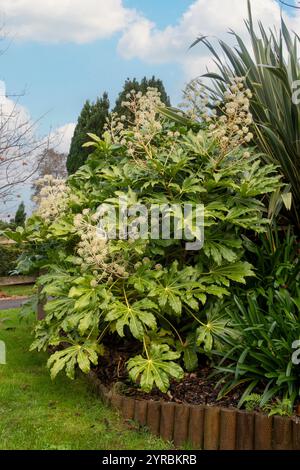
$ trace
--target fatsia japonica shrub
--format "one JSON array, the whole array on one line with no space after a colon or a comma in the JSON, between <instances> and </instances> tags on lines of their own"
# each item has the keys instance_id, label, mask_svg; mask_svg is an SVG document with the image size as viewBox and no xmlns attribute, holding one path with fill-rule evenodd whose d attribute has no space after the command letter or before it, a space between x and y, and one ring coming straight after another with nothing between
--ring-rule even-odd
<instances>
[{"instance_id":1,"label":"fatsia japonica shrub","mask_svg":"<svg viewBox=\"0 0 300 470\"><path fill-rule=\"evenodd\" d=\"M106 349L113 346L116 337L139 344L139 351L130 358L127 364L129 376L147 392L156 386L163 391L168 390L170 378L181 379L185 370L192 371L197 367L199 354L210 355L211 350L220 346L220 338L235 335L226 318L218 314L218 300L230 295L231 285L238 283L245 284L247 277L255 275L255 269L244 259L243 233L263 232L268 224L263 201L264 195L279 189L280 180L273 165L261 165L259 156L240 139L228 139L225 123L212 115L210 123L202 122L195 130L187 129L184 118L180 124L158 112L162 105L156 90L150 89L145 97L131 93L124 105L131 111L132 121L124 126L124 118L113 117L107 124L104 141L91 134L87 145L92 152L86 164L65 182L49 181L40 195L39 209L13 237L26 242L28 256L22 260L21 265L34 264L45 271L38 281L45 304L46 317L36 325L32 349L44 350L50 346L57 348L48 361L53 379L63 368L69 377L73 379L76 367L87 373L92 365L101 365L102 356L106 354ZM138 203L148 207L159 204L204 205L205 242L202 250L186 251L186 240L141 238L108 239L98 234L99 206L106 203L120 210L120 198L126 199L128 205Z\"/></svg>"}]
</instances>

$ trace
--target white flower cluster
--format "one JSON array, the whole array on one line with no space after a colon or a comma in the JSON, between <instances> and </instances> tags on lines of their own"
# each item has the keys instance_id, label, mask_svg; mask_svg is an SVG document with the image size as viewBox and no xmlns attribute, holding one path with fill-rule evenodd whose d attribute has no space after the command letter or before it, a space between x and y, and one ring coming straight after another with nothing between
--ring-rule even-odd
<instances>
[{"instance_id":1,"label":"white flower cluster","mask_svg":"<svg viewBox=\"0 0 300 470\"><path fill-rule=\"evenodd\" d=\"M77 253L81 260L81 265L94 269L94 275L97 280L100 280L104 278L121 277L126 277L127 275L125 268L119 264L116 260L114 260L110 253L108 240L106 238L94 223L98 217L97 213L92 215L90 209L84 209L82 213L74 216L74 224L81 239L77 247Z\"/></svg>"},{"instance_id":2,"label":"white flower cluster","mask_svg":"<svg viewBox=\"0 0 300 470\"><path fill-rule=\"evenodd\" d=\"M175 139L179 137L180 137L181 133L180 135L180 132L176 131L168 131L167 134L167 136L171 138L171 139Z\"/></svg>"},{"instance_id":3,"label":"white flower cluster","mask_svg":"<svg viewBox=\"0 0 300 470\"><path fill-rule=\"evenodd\" d=\"M165 106L161 99L161 95L156 88L148 87L145 94L132 90L126 96L126 101L122 102L122 106L127 108L131 117L128 119L124 114L120 117L114 112L108 120L105 128L109 133L113 142L120 143L127 146L129 154L134 156L135 152L145 148L151 142L155 135L161 131L162 125L158 116L158 108ZM128 126L131 129L129 134L127 130Z\"/></svg>"},{"instance_id":4,"label":"white flower cluster","mask_svg":"<svg viewBox=\"0 0 300 470\"><path fill-rule=\"evenodd\" d=\"M210 121L211 117L215 115L215 111L214 108L220 103L216 102L212 102L209 98L206 90L201 80L197 78L188 83L183 93L183 100L179 107L184 110L187 117L194 121Z\"/></svg>"},{"instance_id":5,"label":"white flower cluster","mask_svg":"<svg viewBox=\"0 0 300 470\"><path fill-rule=\"evenodd\" d=\"M250 111L250 100L252 96L251 90L245 88L245 77L233 77L228 90L224 93L222 102L212 100L202 82L198 79L192 81L186 88L184 94L184 101L180 106L185 109L185 113L192 119L208 123L211 135L218 139L222 150L226 152L233 148L249 142L253 139L253 135L249 128L253 123L253 117Z\"/></svg>"},{"instance_id":6,"label":"white flower cluster","mask_svg":"<svg viewBox=\"0 0 300 470\"><path fill-rule=\"evenodd\" d=\"M38 195L34 199L37 205L37 210L34 212L41 217L46 221L51 222L64 213L67 208L70 194L70 189L67 185L65 180L61 179L55 178L51 175L47 175L42 178L36 181L35 184L38 189Z\"/></svg>"},{"instance_id":7,"label":"white flower cluster","mask_svg":"<svg viewBox=\"0 0 300 470\"><path fill-rule=\"evenodd\" d=\"M250 131L250 127L253 123L253 117L250 111L250 99L252 96L251 90L245 88L244 82L246 78L240 77L233 77L229 90L224 93L224 104L221 109L222 113L220 117L216 118L214 123L209 126L209 129L220 141L221 146L225 152L231 148L239 146L243 144L251 142L254 136Z\"/></svg>"}]
</instances>

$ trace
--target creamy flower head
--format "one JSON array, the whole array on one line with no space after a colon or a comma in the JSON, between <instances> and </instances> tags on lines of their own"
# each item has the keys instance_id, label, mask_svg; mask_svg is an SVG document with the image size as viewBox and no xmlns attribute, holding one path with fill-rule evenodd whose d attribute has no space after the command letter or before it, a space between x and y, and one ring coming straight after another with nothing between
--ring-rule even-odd
<instances>
[{"instance_id":1,"label":"creamy flower head","mask_svg":"<svg viewBox=\"0 0 300 470\"><path fill-rule=\"evenodd\" d=\"M95 222L97 222L99 218L99 212L92 213L91 209L83 209L82 213L75 215L73 222L79 236L80 236L80 240L77 246L77 254L81 259L81 263L83 270L86 268L92 268L95 279L100 280L104 278L123 277L127 274L125 269L121 264L121 259L116 259L111 255L109 243L105 235Z\"/></svg>"},{"instance_id":2,"label":"creamy flower head","mask_svg":"<svg viewBox=\"0 0 300 470\"><path fill-rule=\"evenodd\" d=\"M105 129L110 135L112 141L128 147L128 151L133 157L135 152L139 152L140 148L150 144L155 135L162 130L162 126L158 112L158 108L166 106L161 100L161 94L156 88L148 87L145 94L132 90L126 96L126 101L122 101L122 106L128 110L129 118L124 115L120 117L116 113L112 113L107 120ZM128 133L128 126L130 129L130 134L134 136L134 141L130 140Z\"/></svg>"},{"instance_id":3,"label":"creamy flower head","mask_svg":"<svg viewBox=\"0 0 300 470\"><path fill-rule=\"evenodd\" d=\"M232 77L231 81L228 85L228 89L223 94L223 102L213 100L209 98L206 89L200 79L195 79L187 85L184 94L184 101L181 106L189 117L194 120L209 123L209 127L210 135L217 139L223 152L227 152L231 149L252 141L253 135L249 129L253 121L253 117L250 111L250 100L252 96L251 90L245 88L245 77Z\"/></svg>"},{"instance_id":4,"label":"creamy flower head","mask_svg":"<svg viewBox=\"0 0 300 470\"><path fill-rule=\"evenodd\" d=\"M39 189L39 195L34 199L37 204L37 210L34 212L41 217L46 221L52 222L66 211L68 204L70 193L70 189L67 185L64 179L55 178L51 175L47 175L42 178L36 181L36 185Z\"/></svg>"}]
</instances>

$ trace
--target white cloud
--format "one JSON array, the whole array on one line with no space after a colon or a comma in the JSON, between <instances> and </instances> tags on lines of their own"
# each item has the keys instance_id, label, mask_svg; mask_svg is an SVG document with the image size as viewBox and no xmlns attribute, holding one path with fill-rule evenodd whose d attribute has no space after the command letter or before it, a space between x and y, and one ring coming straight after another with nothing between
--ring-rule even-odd
<instances>
[{"instance_id":1,"label":"white cloud","mask_svg":"<svg viewBox=\"0 0 300 470\"><path fill-rule=\"evenodd\" d=\"M6 85L4 81L0 80L0 120L3 121L9 117L11 118L11 125L17 125L16 120L17 119L19 124L25 123L29 121L30 117L27 109L22 106L18 102L11 99L6 93Z\"/></svg>"},{"instance_id":2,"label":"white cloud","mask_svg":"<svg viewBox=\"0 0 300 470\"><path fill-rule=\"evenodd\" d=\"M97 39L106 38L119 31L121 31L134 20L137 20L138 16L135 10L124 7L122 0L5 0L1 0L0 12L4 19L6 29L18 39L32 40L44 42L59 42L63 41L79 43L86 43Z\"/></svg>"},{"instance_id":3,"label":"white cloud","mask_svg":"<svg viewBox=\"0 0 300 470\"><path fill-rule=\"evenodd\" d=\"M227 34L230 29L244 37L246 30L244 22L248 15L247 8L247 0L195 0L174 26L170 25L163 29L158 29L155 24L145 19L140 19L124 32L119 42L118 49L121 55L127 59L138 58L151 64L168 63L178 63L182 65L186 73L186 77L189 78L204 72L207 66L211 66L212 60L204 46L199 45L188 51L189 46L198 36L207 35L211 38L218 37L232 43L232 38ZM280 17L280 8L276 0L253 0L251 2L254 19L262 21L265 27L279 25ZM300 28L300 15L293 18L289 16L288 21L296 30Z\"/></svg>"},{"instance_id":4,"label":"white cloud","mask_svg":"<svg viewBox=\"0 0 300 470\"><path fill-rule=\"evenodd\" d=\"M163 29L159 29L156 24L134 9L125 7L123 0L1 0L0 11L4 17L6 28L16 39L56 43L60 42L87 43L95 40L108 38L117 32L121 35L118 45L118 50L121 56L126 59L139 59L150 64L177 63L182 64L187 79L203 72L211 60L204 47L199 45L192 50L188 50L190 44L200 35L206 35L218 37L230 42L230 37L226 33L231 29L240 34L245 35L244 20L247 16L247 0L194 0L178 20L177 24L168 26ZM265 26L279 25L280 16L280 8L277 0L252 0L251 4L255 19L261 20ZM300 26L300 13L296 12L297 17L289 17L289 22L297 31Z\"/></svg>"},{"instance_id":5,"label":"white cloud","mask_svg":"<svg viewBox=\"0 0 300 470\"><path fill-rule=\"evenodd\" d=\"M69 153L70 146L76 125L75 123L68 123L58 128L54 131L52 132L50 136L51 146L53 146L57 152L67 154Z\"/></svg>"}]
</instances>

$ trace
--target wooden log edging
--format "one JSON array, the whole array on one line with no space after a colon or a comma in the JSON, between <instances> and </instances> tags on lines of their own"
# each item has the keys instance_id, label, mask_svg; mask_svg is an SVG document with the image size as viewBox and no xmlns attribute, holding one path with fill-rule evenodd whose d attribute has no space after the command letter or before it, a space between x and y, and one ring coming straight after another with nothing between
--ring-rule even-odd
<instances>
[{"instance_id":1,"label":"wooden log edging","mask_svg":"<svg viewBox=\"0 0 300 470\"><path fill-rule=\"evenodd\" d=\"M36 281L37 277L35 276L26 276L19 275L15 276L8 276L0 277L0 286L6 286L23 285L27 285L34 284Z\"/></svg>"},{"instance_id":2,"label":"wooden log edging","mask_svg":"<svg viewBox=\"0 0 300 470\"><path fill-rule=\"evenodd\" d=\"M276 416L270 419L266 414L254 412L251 413L233 408L225 408L207 405L200 405L176 404L171 402L147 400L140 400L122 395L118 391L110 390L101 383L94 372L90 372L88 379L92 387L104 402L119 410L125 420L134 420L142 426L148 427L151 432L165 440L174 442L176 447L180 447L187 442L192 445L194 449L211 450L300 450L300 422L293 418L281 417Z\"/></svg>"}]
</instances>

